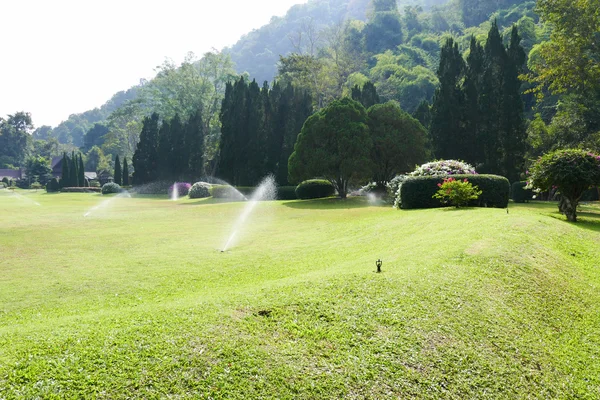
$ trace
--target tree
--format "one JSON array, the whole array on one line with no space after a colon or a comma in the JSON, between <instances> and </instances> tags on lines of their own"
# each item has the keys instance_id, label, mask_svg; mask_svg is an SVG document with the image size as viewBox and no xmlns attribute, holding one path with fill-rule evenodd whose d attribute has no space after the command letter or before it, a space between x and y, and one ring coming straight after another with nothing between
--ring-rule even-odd
<instances>
[{"instance_id":1,"label":"tree","mask_svg":"<svg viewBox=\"0 0 600 400\"><path fill-rule=\"evenodd\" d=\"M537 10L544 21L553 25L550 40L533 47L537 55L529 65L533 72L529 77L532 82L540 84L537 89L540 93L545 87L556 93L564 93L569 91L581 94L597 92L600 86L600 43L598 37L600 30L600 0L537 0Z\"/></svg>"},{"instance_id":2,"label":"tree","mask_svg":"<svg viewBox=\"0 0 600 400\"><path fill-rule=\"evenodd\" d=\"M380 104L380 99L377 93L375 86L371 81L367 81L362 87L355 85L352 89L351 93L352 99L359 102L367 109L376 104Z\"/></svg>"},{"instance_id":3,"label":"tree","mask_svg":"<svg viewBox=\"0 0 600 400\"><path fill-rule=\"evenodd\" d=\"M101 147L105 142L104 136L109 133L109 128L105 125L100 123L96 123L90 130L88 130L83 139L84 145L84 150L88 150L95 146Z\"/></svg>"},{"instance_id":4,"label":"tree","mask_svg":"<svg viewBox=\"0 0 600 400\"><path fill-rule=\"evenodd\" d=\"M159 114L153 113L151 117L144 118L143 125L140 135L140 140L132 160L134 171L134 184L139 185L151 182L157 179L158 169L158 142L159 130L158 126L159 120Z\"/></svg>"},{"instance_id":5,"label":"tree","mask_svg":"<svg viewBox=\"0 0 600 400\"><path fill-rule=\"evenodd\" d=\"M39 156L28 158L26 162L26 167L27 175L31 181L31 182L36 181L45 186L47 182L52 179L52 170L50 166L50 160Z\"/></svg>"},{"instance_id":6,"label":"tree","mask_svg":"<svg viewBox=\"0 0 600 400\"><path fill-rule=\"evenodd\" d=\"M349 183L362 181L370 176L371 170L370 152L373 146L367 123L368 119L365 109L361 104L348 98L333 101L330 105L308 118L299 134L292 154L289 160L289 167L290 181L297 182L314 177L321 176L331 181L342 199L346 198Z\"/></svg>"},{"instance_id":7,"label":"tree","mask_svg":"<svg viewBox=\"0 0 600 400\"><path fill-rule=\"evenodd\" d=\"M101 148L97 146L93 146L86 155L86 159L84 167L86 171L94 172L98 172L104 170L109 170L109 163Z\"/></svg>"},{"instance_id":8,"label":"tree","mask_svg":"<svg viewBox=\"0 0 600 400\"><path fill-rule=\"evenodd\" d=\"M62 163L61 161L62 169L61 174L61 179L60 183L61 187L68 187L72 186L70 182L69 160L67 155L65 151L65 153L63 153Z\"/></svg>"},{"instance_id":9,"label":"tree","mask_svg":"<svg viewBox=\"0 0 600 400\"><path fill-rule=\"evenodd\" d=\"M114 182L119 185L123 184L122 183L122 173L119 155L117 155L115 159L114 174Z\"/></svg>"},{"instance_id":10,"label":"tree","mask_svg":"<svg viewBox=\"0 0 600 400\"><path fill-rule=\"evenodd\" d=\"M194 181L205 175L204 162L205 145L204 124L202 118L202 114L199 109L190 119L187 123L185 129L185 142L189 152L187 170L189 177Z\"/></svg>"},{"instance_id":11,"label":"tree","mask_svg":"<svg viewBox=\"0 0 600 400\"><path fill-rule=\"evenodd\" d=\"M458 49L458 45L452 38L448 38L441 50L440 62L437 74L440 84L435 94L431 112L432 118L430 131L433 143L435 156L442 159L462 159L471 163L467 148L468 141L465 137L464 120L464 95L461 86L465 69L465 63Z\"/></svg>"},{"instance_id":12,"label":"tree","mask_svg":"<svg viewBox=\"0 0 600 400\"><path fill-rule=\"evenodd\" d=\"M6 120L0 118L0 157L5 157L7 161L3 162L18 165L22 165L27 155L31 140L30 134L33 130L33 126L30 113L24 112L18 112L9 116Z\"/></svg>"},{"instance_id":13,"label":"tree","mask_svg":"<svg viewBox=\"0 0 600 400\"><path fill-rule=\"evenodd\" d=\"M85 187L87 186L85 176L84 164L83 161L82 154L80 153L77 159L78 163L78 186L81 187Z\"/></svg>"},{"instance_id":14,"label":"tree","mask_svg":"<svg viewBox=\"0 0 600 400\"><path fill-rule=\"evenodd\" d=\"M427 144L427 133L424 127L418 121L402 110L397 102L391 101L384 104L377 104L367 110L369 120L368 124L373 143L371 157L374 175L373 177L379 188L384 189L386 184L397 174L413 171L415 165L425 162L428 156Z\"/></svg>"},{"instance_id":15,"label":"tree","mask_svg":"<svg viewBox=\"0 0 600 400\"><path fill-rule=\"evenodd\" d=\"M73 151L69 160L69 185L75 187L79 186L78 185L78 169L75 155L74 151Z\"/></svg>"},{"instance_id":16,"label":"tree","mask_svg":"<svg viewBox=\"0 0 600 400\"><path fill-rule=\"evenodd\" d=\"M549 190L554 187L558 188L562 198L559 208L569 221L576 222L577 218L576 210L583 192L591 187L600 185L600 155L584 150L570 149L572 150L558 150L547 154L538 159L530 169L530 186L544 190Z\"/></svg>"},{"instance_id":17,"label":"tree","mask_svg":"<svg viewBox=\"0 0 600 400\"><path fill-rule=\"evenodd\" d=\"M387 50L393 50L403 42L403 35L401 21L395 0L373 0L373 14L369 21L364 28L365 46L367 51L373 54L381 53Z\"/></svg>"},{"instance_id":18,"label":"tree","mask_svg":"<svg viewBox=\"0 0 600 400\"><path fill-rule=\"evenodd\" d=\"M129 170L128 166L127 157L125 156L123 160L122 175L122 186L129 186Z\"/></svg>"}]
</instances>

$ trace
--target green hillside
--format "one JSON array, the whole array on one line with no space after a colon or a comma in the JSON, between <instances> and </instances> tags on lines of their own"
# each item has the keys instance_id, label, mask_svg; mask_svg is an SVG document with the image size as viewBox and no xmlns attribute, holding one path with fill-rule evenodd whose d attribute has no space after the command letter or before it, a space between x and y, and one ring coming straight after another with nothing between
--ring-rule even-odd
<instances>
[{"instance_id":1,"label":"green hillside","mask_svg":"<svg viewBox=\"0 0 600 400\"><path fill-rule=\"evenodd\" d=\"M86 219L82 215L106 199L97 195L22 193L25 199L0 193L2 252L0 270L0 398L408 398L539 399L597 398L600 392L600 335L600 255L600 207L584 206L578 225L566 223L552 203L511 206L509 213L501 209L437 209L422 211L399 211L386 207L371 207L361 199L275 202L261 203L231 252L218 252L243 204L192 200L173 202L163 198L119 198L93 211ZM383 259L383 274L375 274L375 260Z\"/></svg>"}]
</instances>

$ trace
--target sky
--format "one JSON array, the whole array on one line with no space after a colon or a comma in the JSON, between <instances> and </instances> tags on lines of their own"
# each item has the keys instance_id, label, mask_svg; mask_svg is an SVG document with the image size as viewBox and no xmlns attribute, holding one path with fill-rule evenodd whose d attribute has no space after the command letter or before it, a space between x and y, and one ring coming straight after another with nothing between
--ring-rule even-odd
<instances>
[{"instance_id":1,"label":"sky","mask_svg":"<svg viewBox=\"0 0 600 400\"><path fill-rule=\"evenodd\" d=\"M306 3L306 0L102 0L0 0L3 17L0 23L0 117L20 111L31 112L35 127L45 125L56 126L71 114L78 113L101 106L115 93L139 83L140 79L153 78L155 68L169 58L180 64L189 51L199 56L208 51L232 45L244 34L268 23L272 16L282 16L294 4Z\"/></svg>"}]
</instances>

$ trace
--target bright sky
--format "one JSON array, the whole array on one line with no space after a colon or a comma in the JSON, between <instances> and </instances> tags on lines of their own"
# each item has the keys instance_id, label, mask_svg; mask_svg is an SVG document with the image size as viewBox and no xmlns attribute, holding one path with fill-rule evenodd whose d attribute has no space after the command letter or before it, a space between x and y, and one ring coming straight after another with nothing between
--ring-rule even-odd
<instances>
[{"instance_id":1,"label":"bright sky","mask_svg":"<svg viewBox=\"0 0 600 400\"><path fill-rule=\"evenodd\" d=\"M244 34L267 23L273 15L282 16L294 4L304 3L308 0L48 0L0 0L2 19L0 23L0 118L18 111L31 112L35 126L48 125L55 126L71 114L85 111L100 106L115 93L137 84L141 78L154 77L154 69L168 57L179 63L190 50L198 56L214 48L219 49L233 44Z\"/></svg>"}]
</instances>

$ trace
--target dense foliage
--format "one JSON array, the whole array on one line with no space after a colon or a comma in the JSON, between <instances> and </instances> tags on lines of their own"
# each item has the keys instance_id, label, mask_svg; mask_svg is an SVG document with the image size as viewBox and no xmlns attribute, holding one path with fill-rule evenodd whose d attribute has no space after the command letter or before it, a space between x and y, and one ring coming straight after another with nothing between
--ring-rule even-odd
<instances>
[{"instance_id":1,"label":"dense foliage","mask_svg":"<svg viewBox=\"0 0 600 400\"><path fill-rule=\"evenodd\" d=\"M298 199L314 199L327 197L335 195L335 189L331 182L327 180L321 179L311 179L301 182L295 189L295 193Z\"/></svg>"},{"instance_id":2,"label":"dense foliage","mask_svg":"<svg viewBox=\"0 0 600 400\"><path fill-rule=\"evenodd\" d=\"M190 199L203 198L209 197L211 196L210 191L211 186L209 183L203 182L195 182L191 187L188 194Z\"/></svg>"},{"instance_id":3,"label":"dense foliage","mask_svg":"<svg viewBox=\"0 0 600 400\"><path fill-rule=\"evenodd\" d=\"M102 186L101 192L103 195L119 193L122 191L121 186L113 182L108 182Z\"/></svg>"},{"instance_id":4,"label":"dense foliage","mask_svg":"<svg viewBox=\"0 0 600 400\"><path fill-rule=\"evenodd\" d=\"M529 188L527 188L527 181L518 181L511 184L511 194L512 200L516 203L524 203L528 202L533 199L533 191Z\"/></svg>"},{"instance_id":5,"label":"dense foliage","mask_svg":"<svg viewBox=\"0 0 600 400\"><path fill-rule=\"evenodd\" d=\"M439 189L437 185L442 183L446 177L442 176L416 176L407 179L401 184L398 204L403 209L428 208L434 208L443 206L439 199L432 198ZM452 177L457 180L462 180L466 179L472 184L477 186L482 193L477 200L472 200L469 204L470 206L506 208L509 200L510 185L508 180L504 177L493 175L456 175Z\"/></svg>"},{"instance_id":6,"label":"dense foliage","mask_svg":"<svg viewBox=\"0 0 600 400\"><path fill-rule=\"evenodd\" d=\"M546 154L535 162L530 169L529 186L543 190L549 190L554 187L558 189L562 198L559 208L565 215L569 221L577 222L577 207L584 192L594 186L600 185L600 155L589 151L572 149L573 150L560 150Z\"/></svg>"},{"instance_id":7,"label":"dense foliage","mask_svg":"<svg viewBox=\"0 0 600 400\"><path fill-rule=\"evenodd\" d=\"M373 144L367 123L368 119L366 111L361 104L348 98L333 102L328 106L307 119L298 137L294 150L289 160L289 170L290 180L297 182L317 176L325 177L333 184L341 198L346 198L349 183L368 179L372 171L371 152Z\"/></svg>"},{"instance_id":8,"label":"dense foliage","mask_svg":"<svg viewBox=\"0 0 600 400\"><path fill-rule=\"evenodd\" d=\"M431 197L441 200L442 203L452 205L458 208L462 206L466 206L471 200L477 200L482 193L477 186L473 186L467 178L460 180L450 177L449 178L445 178L443 182L437 184L439 190Z\"/></svg>"}]
</instances>

